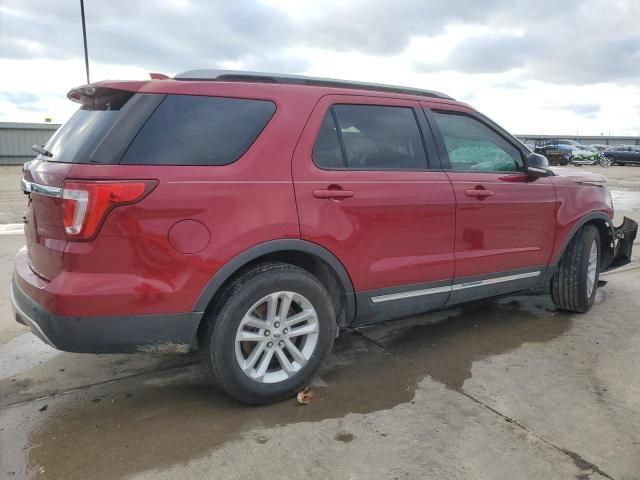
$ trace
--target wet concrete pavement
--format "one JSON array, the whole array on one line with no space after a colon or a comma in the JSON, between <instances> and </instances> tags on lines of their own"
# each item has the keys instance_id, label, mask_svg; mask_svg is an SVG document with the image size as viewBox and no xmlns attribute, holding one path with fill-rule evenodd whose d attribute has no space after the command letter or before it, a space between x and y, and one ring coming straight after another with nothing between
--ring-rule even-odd
<instances>
[{"instance_id":1,"label":"wet concrete pavement","mask_svg":"<svg viewBox=\"0 0 640 480\"><path fill-rule=\"evenodd\" d=\"M609 283L600 290L597 305L585 316L556 312L548 296L519 296L487 301L352 332L337 339L334 352L313 386L314 399L305 407L292 400L268 407L250 408L238 405L209 385L195 356L95 355L60 353L42 344L18 327L8 333L8 307L0 300L0 371L0 478L86 479L141 478L438 478L640 479L640 269L637 263L602 277ZM10 279L9 250L19 247L21 236L0 236L0 282ZM631 205L627 214L639 217Z\"/></svg>"}]
</instances>

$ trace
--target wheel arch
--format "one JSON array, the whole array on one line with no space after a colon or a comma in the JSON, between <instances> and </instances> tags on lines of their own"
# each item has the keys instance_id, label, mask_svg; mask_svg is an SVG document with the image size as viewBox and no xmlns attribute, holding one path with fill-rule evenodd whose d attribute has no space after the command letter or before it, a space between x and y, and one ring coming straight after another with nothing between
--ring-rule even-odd
<instances>
[{"instance_id":1,"label":"wheel arch","mask_svg":"<svg viewBox=\"0 0 640 480\"><path fill-rule=\"evenodd\" d=\"M592 212L578 219L564 239L560 249L557 250L551 262L552 265L557 265L564 254L570 242L583 227L591 224L597 227L600 233L601 245L601 266L605 267L610 264L613 259L614 251L613 243L614 235L614 228L612 220L605 212Z\"/></svg>"},{"instance_id":2,"label":"wheel arch","mask_svg":"<svg viewBox=\"0 0 640 480\"><path fill-rule=\"evenodd\" d=\"M356 307L354 287L350 277L344 265L330 251L315 243L298 239L279 239L265 242L255 246L241 253L225 264L207 283L194 306L192 311L205 312L213 303L217 296L232 279L240 272L251 266L264 261L279 261L301 267L318 277L328 291L336 308L336 320L339 327L348 326L356 316Z\"/></svg>"}]
</instances>

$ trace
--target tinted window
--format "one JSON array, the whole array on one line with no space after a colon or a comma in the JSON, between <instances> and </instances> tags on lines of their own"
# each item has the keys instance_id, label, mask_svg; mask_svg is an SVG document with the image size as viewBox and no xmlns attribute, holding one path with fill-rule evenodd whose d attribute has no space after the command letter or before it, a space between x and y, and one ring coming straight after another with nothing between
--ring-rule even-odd
<instances>
[{"instance_id":1,"label":"tinted window","mask_svg":"<svg viewBox=\"0 0 640 480\"><path fill-rule=\"evenodd\" d=\"M90 104L84 105L70 117L68 121L54 133L45 146L46 150L52 153L52 157L44 157L49 161L57 161L67 163L88 163L91 155L100 142L124 113L120 111L134 94L130 92L99 88L101 94L96 96Z\"/></svg>"},{"instance_id":2,"label":"tinted window","mask_svg":"<svg viewBox=\"0 0 640 480\"><path fill-rule=\"evenodd\" d=\"M313 151L313 160L319 167L329 169L342 168L344 165L342 152L339 137L331 110L325 116L316 141Z\"/></svg>"},{"instance_id":3,"label":"tinted window","mask_svg":"<svg viewBox=\"0 0 640 480\"><path fill-rule=\"evenodd\" d=\"M475 170L495 172L506 171L515 171L519 170L521 155L518 149L512 145L491 129L482 123L472 118L462 115L434 112L437 123L444 140L450 160L452 170L471 171Z\"/></svg>"},{"instance_id":4,"label":"tinted window","mask_svg":"<svg viewBox=\"0 0 640 480\"><path fill-rule=\"evenodd\" d=\"M87 162L90 154L116 121L121 112L117 111L97 111L80 109L50 138L45 147L48 151L52 153L53 157L47 157L47 160L69 163L80 163Z\"/></svg>"},{"instance_id":5,"label":"tinted window","mask_svg":"<svg viewBox=\"0 0 640 480\"><path fill-rule=\"evenodd\" d=\"M160 105L145 124L134 140L124 156L121 163L128 164L191 165L224 165L234 162L249 148L266 125L275 111L275 105L268 101L215 97L176 95L169 95Z\"/></svg>"},{"instance_id":6,"label":"tinted window","mask_svg":"<svg viewBox=\"0 0 640 480\"><path fill-rule=\"evenodd\" d=\"M346 156L343 160L344 168L358 170L423 170L427 168L427 161L422 139L413 109L404 107L361 105L337 105L332 107L340 130L334 136L331 128L335 130L330 111L326 116L314 150L314 158L319 166L331 168L340 168L340 163L331 158L331 163L337 167L329 167L329 153L320 161L316 160L315 153L321 150L321 143L328 150L331 141L332 156L337 155L342 159L342 150L336 150L335 137L341 138Z\"/></svg>"}]
</instances>

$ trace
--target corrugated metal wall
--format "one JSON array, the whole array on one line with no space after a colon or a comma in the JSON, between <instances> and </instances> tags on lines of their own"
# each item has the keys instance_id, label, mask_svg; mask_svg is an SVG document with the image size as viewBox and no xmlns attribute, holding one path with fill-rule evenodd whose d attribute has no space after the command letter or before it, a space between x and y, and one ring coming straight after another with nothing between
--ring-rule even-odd
<instances>
[{"instance_id":1,"label":"corrugated metal wall","mask_svg":"<svg viewBox=\"0 0 640 480\"><path fill-rule=\"evenodd\" d=\"M34 158L36 154L31 149L32 144L45 144L60 125L59 124L37 123L26 123L0 122L0 165L19 165Z\"/></svg>"},{"instance_id":2,"label":"corrugated metal wall","mask_svg":"<svg viewBox=\"0 0 640 480\"><path fill-rule=\"evenodd\" d=\"M584 145L592 145L596 144L609 145L640 145L640 136L607 136L565 135L544 135L533 134L529 135L516 135L516 137L523 141L533 143L559 139L574 140Z\"/></svg>"}]
</instances>

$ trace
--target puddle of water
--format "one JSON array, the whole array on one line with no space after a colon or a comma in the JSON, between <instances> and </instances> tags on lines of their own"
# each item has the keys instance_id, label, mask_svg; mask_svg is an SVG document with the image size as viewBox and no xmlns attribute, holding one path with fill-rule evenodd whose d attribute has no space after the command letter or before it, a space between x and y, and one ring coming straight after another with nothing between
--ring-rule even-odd
<instances>
[{"instance_id":1,"label":"puddle of water","mask_svg":"<svg viewBox=\"0 0 640 480\"><path fill-rule=\"evenodd\" d=\"M460 310L420 316L343 335L337 341L334 351L313 389L315 397L309 406L301 406L294 400L264 407L245 407L234 402L210 385L198 365L145 377L134 378L61 397L0 410L0 423L7 426L0 434L4 452L0 452L0 463L9 458L17 471L23 471L25 476L44 469L38 478L86 478L89 471L93 480L116 478L153 468L159 468L189 461L228 441L239 437L252 438L252 430L261 429L261 435L253 439L259 443L269 442L262 429L300 422L315 422L330 418L341 418L350 413L367 413L386 409L412 401L418 383L427 375L450 386L461 386L472 374L473 361L507 352L529 342L547 342L571 329L570 316L547 310L549 302L541 297L519 297L515 299L473 305ZM22 436L28 437L24 443L11 441ZM46 411L38 411L43 402L49 403ZM447 318L445 322L433 324L434 319ZM31 422L20 421L26 417L32 418ZM367 340L362 335L374 339L376 343ZM349 442L346 435L341 441Z\"/></svg>"},{"instance_id":2,"label":"puddle of water","mask_svg":"<svg viewBox=\"0 0 640 480\"><path fill-rule=\"evenodd\" d=\"M6 409L0 413L0 423L24 430L17 419L29 415L39 417L39 421L28 424L27 452L23 451L24 445L10 441L15 435L9 428L0 433L0 442L6 446L6 458L23 458L25 476L45 469L38 477L57 479L87 478L89 471L92 480L119 478L139 471L182 463L206 454L210 450L255 429L302 422L315 422L329 418L341 418L348 412L365 413L387 409L412 400L417 378L423 376L410 368L405 368L392 356L354 333L339 340L332 359L322 373L318 386L313 388L314 398L309 406L300 406L295 399L265 407L245 407L233 401L209 384L199 365L166 373L165 384L157 378L128 380L120 383L75 393L64 399L55 398ZM45 412L38 411L44 401L49 405ZM265 443L270 440L263 435L256 442ZM20 466L8 467L19 472Z\"/></svg>"},{"instance_id":3,"label":"puddle of water","mask_svg":"<svg viewBox=\"0 0 640 480\"><path fill-rule=\"evenodd\" d=\"M24 223L11 223L7 224L0 224L0 235L15 235L24 233Z\"/></svg>"},{"instance_id":4,"label":"puddle of water","mask_svg":"<svg viewBox=\"0 0 640 480\"><path fill-rule=\"evenodd\" d=\"M640 192L627 190L610 189L613 202L615 210L631 211L635 210L640 209Z\"/></svg>"},{"instance_id":5,"label":"puddle of water","mask_svg":"<svg viewBox=\"0 0 640 480\"><path fill-rule=\"evenodd\" d=\"M570 315L555 311L549 299L545 297L518 297L518 299L476 303L462 307L462 313L435 324L428 321L410 324L397 329L389 324L390 330L380 329L364 333L379 344L415 365L420 365L424 372L434 379L452 387L461 388L466 380L472 377L472 366L474 362L488 357L509 352L526 343L549 341L569 331L572 323Z\"/></svg>"}]
</instances>

